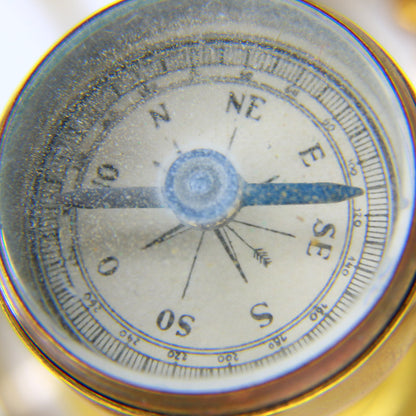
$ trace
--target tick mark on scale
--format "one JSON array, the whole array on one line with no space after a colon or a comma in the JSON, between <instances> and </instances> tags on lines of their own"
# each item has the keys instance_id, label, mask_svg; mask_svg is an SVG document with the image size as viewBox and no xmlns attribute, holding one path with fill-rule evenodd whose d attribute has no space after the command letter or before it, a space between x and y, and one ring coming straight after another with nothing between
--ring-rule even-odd
<instances>
[{"instance_id":1,"label":"tick mark on scale","mask_svg":"<svg viewBox=\"0 0 416 416\"><path fill-rule=\"evenodd\" d=\"M231 148L234 142L235 137L237 132L237 127L236 127L233 132L230 139L229 143L228 150L231 150Z\"/></svg>"}]
</instances>

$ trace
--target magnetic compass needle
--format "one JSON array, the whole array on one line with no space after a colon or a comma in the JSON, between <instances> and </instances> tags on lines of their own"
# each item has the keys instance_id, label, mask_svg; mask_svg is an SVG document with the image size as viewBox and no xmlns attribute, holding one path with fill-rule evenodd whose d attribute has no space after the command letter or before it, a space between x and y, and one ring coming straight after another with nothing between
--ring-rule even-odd
<instances>
[{"instance_id":1,"label":"magnetic compass needle","mask_svg":"<svg viewBox=\"0 0 416 416\"><path fill-rule=\"evenodd\" d=\"M382 361L386 372L415 337L411 326L414 297L415 99L405 79L385 53L358 28L308 3L294 0L221 1L123 1L90 18L60 42L34 71L3 119L0 176L2 291L6 312L25 340L55 370L72 385L107 406L131 414L200 415L265 414L315 414L325 404L328 414L357 397L357 386L368 385L372 369Z\"/></svg>"}]
</instances>

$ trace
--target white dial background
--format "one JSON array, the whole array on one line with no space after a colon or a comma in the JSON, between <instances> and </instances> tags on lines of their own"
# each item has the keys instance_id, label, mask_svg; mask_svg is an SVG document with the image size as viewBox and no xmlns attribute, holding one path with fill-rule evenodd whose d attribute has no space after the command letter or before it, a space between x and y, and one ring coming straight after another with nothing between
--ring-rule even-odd
<instances>
[{"instance_id":1,"label":"white dial background","mask_svg":"<svg viewBox=\"0 0 416 416\"><path fill-rule=\"evenodd\" d=\"M78 213L78 226L84 263L99 293L126 322L148 334L172 343L200 348L223 348L248 342L265 335L256 321L250 318L250 308L258 302L266 302L278 315L272 328L276 330L291 321L312 303L328 281L344 245L349 205L345 202L334 211L333 207L247 207L234 219L292 234L285 236L234 223L229 225L255 247L265 249L273 262L266 268L254 259L252 251L229 231L249 283L244 282L213 232L206 232L185 299L181 299L202 230L191 230L164 243L144 250L147 244L178 224L178 220L169 209L121 210ZM339 183L345 182L334 154L328 143L322 142L322 150L327 156L324 166L307 168L298 154L300 150L312 148L323 135L309 119L285 101L267 94L268 101L261 114L261 121L250 120L239 122L233 114L226 111L229 88L241 97L248 89L237 86L220 84L191 87L160 96L129 114L120 127L115 128L97 153L83 183L92 181L99 165L109 161L120 167L120 175L115 186L163 185L164 168L177 154L173 140L182 152L200 148L214 149L228 156L240 174L249 182L262 182L276 176L278 182L329 182L327 172L332 166L330 180ZM334 241L332 262L309 256L302 262L295 262L298 257L305 257L313 226L318 217L329 223L337 223L338 235ZM186 339L177 338L174 331L163 333L157 331L156 318L164 308L195 316L195 328ZM160 100L173 109L171 122L159 131L151 124L146 108L156 108ZM97 273L97 263L110 255L119 258L120 268L115 276L104 278ZM237 128L232 148L228 150L233 128ZM154 161L160 161L161 167L155 167Z\"/></svg>"},{"instance_id":2,"label":"white dial background","mask_svg":"<svg viewBox=\"0 0 416 416\"><path fill-rule=\"evenodd\" d=\"M169 208L139 209L77 210L77 235L80 255L93 291L117 320L135 333L156 343L192 351L218 351L239 349L297 326L291 337L293 341L302 336L317 323L308 316L317 308L331 308L349 281L345 276L321 305L322 298L331 287L342 264L350 242L352 202L346 201L335 204L245 207L228 223L221 227L230 239L247 282L230 259L214 232L191 228L161 243L144 247L181 223ZM346 140L336 145L333 138L342 137L341 129L333 127L332 137L323 126L327 124L329 115L305 95L302 104L279 92L275 93L239 82L205 81L173 88L135 106L130 104L133 99L124 96L125 113L121 103L111 110L121 120L102 136L84 177L82 187L89 188L100 186L97 174L101 166L113 166L119 173L116 180L103 184L118 187L153 186L163 188L166 172L172 162L182 153L201 148L212 149L226 156L246 182L302 183L327 182L347 184L346 164L357 157ZM118 264L117 271L110 276L103 276L99 271L100 261L116 257ZM353 250L356 262L362 246L362 233L357 232L358 238ZM254 249L260 249L270 262L267 266L254 256ZM192 327L188 332L179 326L181 316ZM151 111L170 117L153 119ZM167 311L159 326L156 320L163 311ZM242 107L232 104L231 95ZM175 321L168 329L169 317ZM249 111L252 100L256 105ZM169 76L160 83L167 84ZM230 78L236 70L230 69Z\"/></svg>"}]
</instances>

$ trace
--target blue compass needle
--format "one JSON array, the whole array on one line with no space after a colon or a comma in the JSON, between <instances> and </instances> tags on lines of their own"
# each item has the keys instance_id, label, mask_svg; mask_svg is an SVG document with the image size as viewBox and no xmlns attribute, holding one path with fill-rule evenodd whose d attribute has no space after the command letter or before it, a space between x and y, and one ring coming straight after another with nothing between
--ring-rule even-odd
<instances>
[{"instance_id":1,"label":"blue compass needle","mask_svg":"<svg viewBox=\"0 0 416 416\"><path fill-rule=\"evenodd\" d=\"M246 206L265 205L286 205L313 204L334 203L339 202L362 195L364 193L361 188L338 184L322 182L320 183L244 183L242 193L241 208Z\"/></svg>"},{"instance_id":2,"label":"blue compass needle","mask_svg":"<svg viewBox=\"0 0 416 416\"><path fill-rule=\"evenodd\" d=\"M198 225L208 227L221 223L224 219L231 218L237 210L247 206L272 205L289 205L335 203L359 196L363 194L363 190L357 187L327 182L313 183L273 183L269 181L262 183L248 183L242 179L230 162L225 156L211 149L196 149L180 155L168 170L164 187L117 187L80 189L56 196L55 201L68 207L89 209L102 208L171 208L179 217L183 217L192 225Z\"/></svg>"},{"instance_id":3,"label":"blue compass needle","mask_svg":"<svg viewBox=\"0 0 416 416\"><path fill-rule=\"evenodd\" d=\"M139 187L119 188L116 187L112 188L102 188L82 189L60 195L57 199L61 204L75 208L93 209L102 208L162 208L166 207L163 201L161 189L156 187Z\"/></svg>"},{"instance_id":4,"label":"blue compass needle","mask_svg":"<svg viewBox=\"0 0 416 416\"><path fill-rule=\"evenodd\" d=\"M240 209L247 206L272 205L292 205L335 203L359 196L364 193L361 188L332 183L320 182L322 183L243 183ZM169 206L163 202L162 189L155 187L133 187L126 188L85 189L63 194L57 199L61 203L70 207L87 209L108 208L165 208Z\"/></svg>"}]
</instances>

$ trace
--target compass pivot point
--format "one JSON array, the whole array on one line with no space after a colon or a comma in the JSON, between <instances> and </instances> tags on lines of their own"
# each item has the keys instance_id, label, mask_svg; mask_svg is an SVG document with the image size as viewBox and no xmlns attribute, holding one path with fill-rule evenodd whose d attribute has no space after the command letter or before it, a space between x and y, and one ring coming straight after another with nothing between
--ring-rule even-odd
<instances>
[{"instance_id":1,"label":"compass pivot point","mask_svg":"<svg viewBox=\"0 0 416 416\"><path fill-rule=\"evenodd\" d=\"M189 225L202 228L214 228L222 224L234 215L240 206L241 188L241 179L232 165L227 158L218 152L208 149L198 149L181 154L171 166L168 171L165 182L164 191L167 204L181 221Z\"/></svg>"}]
</instances>

